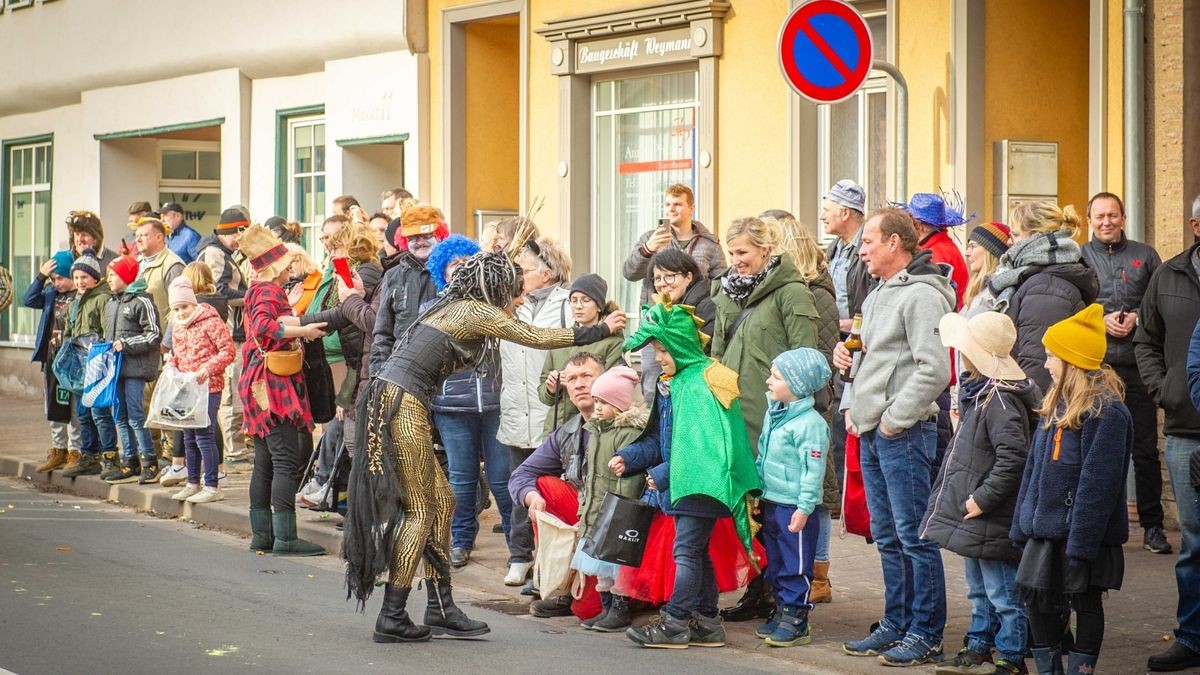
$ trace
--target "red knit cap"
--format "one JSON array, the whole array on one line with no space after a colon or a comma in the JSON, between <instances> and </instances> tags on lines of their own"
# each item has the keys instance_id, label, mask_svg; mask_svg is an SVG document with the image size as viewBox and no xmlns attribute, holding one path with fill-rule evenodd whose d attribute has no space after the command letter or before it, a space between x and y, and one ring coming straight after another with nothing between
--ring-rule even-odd
<instances>
[{"instance_id":1,"label":"red knit cap","mask_svg":"<svg viewBox=\"0 0 1200 675\"><path fill-rule=\"evenodd\" d=\"M137 277L139 270L139 261L134 257L129 255L125 255L117 258L109 265L109 269L116 273L119 278L126 284L131 284Z\"/></svg>"}]
</instances>

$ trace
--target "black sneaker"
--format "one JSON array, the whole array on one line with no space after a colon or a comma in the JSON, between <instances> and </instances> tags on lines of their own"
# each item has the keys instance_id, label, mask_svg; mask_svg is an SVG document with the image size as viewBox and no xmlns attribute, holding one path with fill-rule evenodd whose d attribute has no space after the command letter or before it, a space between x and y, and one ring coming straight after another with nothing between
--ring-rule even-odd
<instances>
[{"instance_id":1,"label":"black sneaker","mask_svg":"<svg viewBox=\"0 0 1200 675\"><path fill-rule=\"evenodd\" d=\"M1200 666L1200 652L1195 651L1176 641L1164 652L1151 656L1148 660L1148 668L1152 671L1177 671Z\"/></svg>"},{"instance_id":2,"label":"black sneaker","mask_svg":"<svg viewBox=\"0 0 1200 675\"><path fill-rule=\"evenodd\" d=\"M118 457L118 453L114 451L106 451L101 454L101 466L100 479L106 481L120 474L123 468L122 464Z\"/></svg>"},{"instance_id":3,"label":"black sneaker","mask_svg":"<svg viewBox=\"0 0 1200 675\"><path fill-rule=\"evenodd\" d=\"M985 654L963 647L958 652L956 656L941 663L934 670L935 675L955 675L971 673L982 673L987 669L980 666L992 666L992 657L990 653Z\"/></svg>"},{"instance_id":4,"label":"black sneaker","mask_svg":"<svg viewBox=\"0 0 1200 675\"><path fill-rule=\"evenodd\" d=\"M724 647L726 634L720 614L714 617L705 617L699 614L695 614L690 623L689 645L700 647Z\"/></svg>"},{"instance_id":5,"label":"black sneaker","mask_svg":"<svg viewBox=\"0 0 1200 675\"><path fill-rule=\"evenodd\" d=\"M628 638L641 646L653 648L683 649L689 646L691 633L690 620L675 619L664 611L657 617L649 623L641 627L631 627L625 632Z\"/></svg>"},{"instance_id":6,"label":"black sneaker","mask_svg":"<svg viewBox=\"0 0 1200 675\"><path fill-rule=\"evenodd\" d=\"M1173 551L1171 544L1167 541L1163 527L1151 527L1144 530L1143 543L1143 548L1153 553L1160 554L1171 554Z\"/></svg>"},{"instance_id":7,"label":"black sneaker","mask_svg":"<svg viewBox=\"0 0 1200 675\"><path fill-rule=\"evenodd\" d=\"M138 484L141 485L157 483L158 481L161 469L157 463L152 463L142 467L141 473L138 479Z\"/></svg>"},{"instance_id":8,"label":"black sneaker","mask_svg":"<svg viewBox=\"0 0 1200 675\"><path fill-rule=\"evenodd\" d=\"M141 474L141 470L140 466L122 466L117 474L104 478L105 482L109 484L127 484L137 482Z\"/></svg>"},{"instance_id":9,"label":"black sneaker","mask_svg":"<svg viewBox=\"0 0 1200 675\"><path fill-rule=\"evenodd\" d=\"M540 618L567 616L571 614L571 610L572 596L568 594L556 596L551 598L533 601L530 605L530 610L533 615Z\"/></svg>"}]
</instances>

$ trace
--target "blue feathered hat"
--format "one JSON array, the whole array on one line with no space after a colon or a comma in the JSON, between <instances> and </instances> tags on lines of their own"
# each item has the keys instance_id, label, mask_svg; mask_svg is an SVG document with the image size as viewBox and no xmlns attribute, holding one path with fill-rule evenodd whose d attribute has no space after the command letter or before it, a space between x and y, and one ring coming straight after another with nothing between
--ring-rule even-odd
<instances>
[{"instance_id":1,"label":"blue feathered hat","mask_svg":"<svg viewBox=\"0 0 1200 675\"><path fill-rule=\"evenodd\" d=\"M454 234L441 241L435 246L426 262L426 266L438 292L443 291L448 283L445 272L449 264L456 259L473 256L481 251L479 244L465 236L460 234Z\"/></svg>"},{"instance_id":2,"label":"blue feathered hat","mask_svg":"<svg viewBox=\"0 0 1200 675\"><path fill-rule=\"evenodd\" d=\"M941 229L963 225L969 222L975 217L976 213L965 215L965 206L960 195L956 192L939 194L929 193L914 193L909 203L893 202L892 205L907 211L912 217L936 229Z\"/></svg>"}]
</instances>

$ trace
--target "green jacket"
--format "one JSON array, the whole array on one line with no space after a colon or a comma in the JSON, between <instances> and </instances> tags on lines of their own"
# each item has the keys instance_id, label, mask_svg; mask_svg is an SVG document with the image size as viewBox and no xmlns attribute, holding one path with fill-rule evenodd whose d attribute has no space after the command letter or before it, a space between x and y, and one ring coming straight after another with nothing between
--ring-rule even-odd
<instances>
[{"instance_id":1,"label":"green jacket","mask_svg":"<svg viewBox=\"0 0 1200 675\"><path fill-rule=\"evenodd\" d=\"M623 332L619 332L597 342L583 346L574 346L555 349L547 352L538 390L539 400L545 405L551 408L546 417L543 431L547 437L556 427L555 420L560 425L578 412L567 396L561 384L556 395L549 392L546 386L546 381L551 371L562 371L568 361L577 354L583 352L591 353L599 358L605 371L619 363L624 363L622 344L624 340Z\"/></svg>"},{"instance_id":2,"label":"green jacket","mask_svg":"<svg viewBox=\"0 0 1200 675\"><path fill-rule=\"evenodd\" d=\"M772 360L783 352L802 347L820 349L817 331L818 314L813 293L801 277L788 256L782 255L779 263L752 292L743 304L737 303L722 291L719 277L712 284L713 298L717 311L710 355L738 374L738 383L747 431L752 447L756 449L767 405L765 380L769 377ZM733 332L733 325L746 307L752 308Z\"/></svg>"},{"instance_id":3,"label":"green jacket","mask_svg":"<svg viewBox=\"0 0 1200 675\"><path fill-rule=\"evenodd\" d=\"M586 476L580 499L579 514L579 535L581 539L586 536L598 518L601 504L606 492L612 492L620 496L635 500L640 498L645 488L645 473L618 478L608 468L608 463L618 451L634 441L642 434L648 420L649 411L640 405L635 407L611 420L592 419L585 424L589 437L585 455Z\"/></svg>"},{"instance_id":4,"label":"green jacket","mask_svg":"<svg viewBox=\"0 0 1200 675\"><path fill-rule=\"evenodd\" d=\"M68 318L66 327L63 334L64 341L73 337L90 333L94 333L100 336L104 335L103 317L105 304L111 296L111 291L106 282L101 281L97 286L81 294L77 294L68 311Z\"/></svg>"}]
</instances>

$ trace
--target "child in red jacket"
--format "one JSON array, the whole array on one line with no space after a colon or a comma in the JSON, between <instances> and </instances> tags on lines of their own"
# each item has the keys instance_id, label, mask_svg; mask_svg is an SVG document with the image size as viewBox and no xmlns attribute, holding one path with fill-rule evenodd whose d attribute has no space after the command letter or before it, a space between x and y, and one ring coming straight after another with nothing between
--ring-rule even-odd
<instances>
[{"instance_id":1,"label":"child in red jacket","mask_svg":"<svg viewBox=\"0 0 1200 675\"><path fill-rule=\"evenodd\" d=\"M173 499L195 503L205 503L223 499L223 494L218 486L217 470L219 462L215 440L216 426L216 415L224 385L224 372L234 360L236 352L229 328L211 305L197 303L191 280L182 276L170 283L168 295L173 315L173 334L170 364L182 372L195 373L198 382L208 384L208 408L210 424L206 428L184 430L183 437L188 475L186 487L173 495ZM204 488L200 486L201 466L203 470Z\"/></svg>"}]
</instances>

